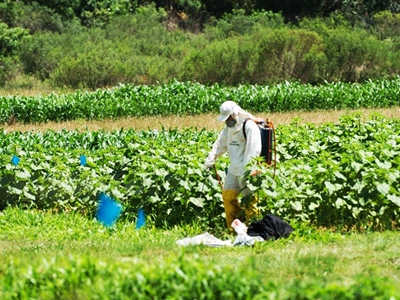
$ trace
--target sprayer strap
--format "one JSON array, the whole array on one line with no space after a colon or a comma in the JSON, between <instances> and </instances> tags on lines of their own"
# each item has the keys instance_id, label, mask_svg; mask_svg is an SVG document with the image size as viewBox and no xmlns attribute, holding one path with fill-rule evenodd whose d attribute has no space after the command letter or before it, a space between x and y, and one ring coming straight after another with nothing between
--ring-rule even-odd
<instances>
[{"instance_id":1,"label":"sprayer strap","mask_svg":"<svg viewBox=\"0 0 400 300\"><path fill-rule=\"evenodd\" d=\"M247 120L248 120L250 119L245 119L244 123L243 121L243 126L242 131L243 129L243 134L246 140L247 140L246 132L245 131L245 127Z\"/></svg>"}]
</instances>

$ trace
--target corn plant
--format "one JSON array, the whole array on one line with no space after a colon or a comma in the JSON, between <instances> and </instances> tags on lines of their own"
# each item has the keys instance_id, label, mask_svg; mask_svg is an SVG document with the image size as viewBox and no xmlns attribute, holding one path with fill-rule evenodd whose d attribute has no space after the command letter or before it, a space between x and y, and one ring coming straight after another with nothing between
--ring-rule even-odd
<instances>
[{"instance_id":1,"label":"corn plant","mask_svg":"<svg viewBox=\"0 0 400 300\"><path fill-rule=\"evenodd\" d=\"M392 80L368 81L362 84L354 84L338 82L314 86L309 84L301 84L297 82L278 84L271 86L249 85L242 85L235 87L227 87L216 84L209 86L196 83L175 81L168 84L151 86L147 85L123 85L106 90L99 90L92 92L59 95L53 94L42 96L14 96L0 97L0 123L6 123L12 118L19 122L28 123L56 121L56 122L83 119L90 120L94 119L119 118L132 116L191 115L214 112L218 112L220 104L227 100L235 101L245 108L251 108L255 113L270 112L281 112L299 110L365 108L389 107L399 105L400 93L400 77Z\"/></svg>"}]
</instances>

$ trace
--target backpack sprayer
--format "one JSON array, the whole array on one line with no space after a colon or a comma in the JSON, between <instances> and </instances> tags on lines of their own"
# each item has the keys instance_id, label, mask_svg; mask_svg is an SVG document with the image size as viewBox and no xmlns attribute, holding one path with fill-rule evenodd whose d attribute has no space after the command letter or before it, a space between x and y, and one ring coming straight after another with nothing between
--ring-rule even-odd
<instances>
[{"instance_id":1,"label":"backpack sprayer","mask_svg":"<svg viewBox=\"0 0 400 300\"><path fill-rule=\"evenodd\" d=\"M260 156L264 158L264 161L268 167L273 167L274 169L273 174L273 178L275 176L276 168L276 141L275 130L273 124L271 120L267 118L265 122L263 121L256 121L256 123L259 127L261 136L262 148ZM246 138L245 130L245 126L246 120L243 125L243 133Z\"/></svg>"}]
</instances>

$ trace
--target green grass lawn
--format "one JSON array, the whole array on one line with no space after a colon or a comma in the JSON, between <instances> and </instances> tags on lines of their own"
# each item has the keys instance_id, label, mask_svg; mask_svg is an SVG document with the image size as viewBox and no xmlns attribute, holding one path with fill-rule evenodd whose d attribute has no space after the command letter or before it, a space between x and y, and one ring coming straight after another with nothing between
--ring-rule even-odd
<instances>
[{"instance_id":1,"label":"green grass lawn","mask_svg":"<svg viewBox=\"0 0 400 300\"><path fill-rule=\"evenodd\" d=\"M294 224L295 231L289 238L275 241L258 242L253 246L243 246L215 248L203 245L182 247L176 244L177 240L205 232L195 225L163 229L157 229L148 224L137 230L135 224L120 221L112 228L107 228L95 220L72 213L68 214L31 211L8 208L0 216L0 283L3 288L0 294L0 299L395 299L400 297L399 285L400 281L400 233L396 231L356 233L342 233L315 229L305 224ZM217 238L234 240L235 236L217 236Z\"/></svg>"}]
</instances>

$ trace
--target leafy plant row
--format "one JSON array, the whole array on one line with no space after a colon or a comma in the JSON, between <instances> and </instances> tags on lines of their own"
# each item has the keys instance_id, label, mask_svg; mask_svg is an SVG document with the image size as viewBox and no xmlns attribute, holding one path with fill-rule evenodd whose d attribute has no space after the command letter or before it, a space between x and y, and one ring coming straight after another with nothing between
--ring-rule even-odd
<instances>
[{"instance_id":1,"label":"leafy plant row","mask_svg":"<svg viewBox=\"0 0 400 300\"><path fill-rule=\"evenodd\" d=\"M3 166L0 177L0 206L14 205L62 210L78 210L86 214L93 214L97 204L97 197L100 192L105 192L123 203L126 217L135 216L138 208L144 208L147 215L155 221L157 226L164 224L175 224L203 218L208 214L212 223L220 216L220 202L214 199L211 193L217 191L217 183L207 179L202 165L210 139L215 139L214 133L203 131L198 132L191 130L169 130L142 132L130 130L125 131L121 130L112 133L67 131L23 134L13 133L1 135L2 149L0 160ZM15 154L21 159L17 166L12 164L10 158ZM80 165L80 155L84 155L88 158L86 166Z\"/></svg>"},{"instance_id":2,"label":"leafy plant row","mask_svg":"<svg viewBox=\"0 0 400 300\"><path fill-rule=\"evenodd\" d=\"M243 85L236 87L224 87L217 84L209 86L196 83L175 81L167 84L153 86L147 85L123 85L111 89L92 92L57 95L53 94L42 96L6 96L0 97L0 123L6 123L13 119L20 122L29 123L55 121L64 121L80 119L95 119L118 118L133 116L187 115L217 112L221 103L227 100L234 100L243 107L251 107L254 112L279 112L300 110L389 107L399 105L400 93L400 77L392 80L369 81L362 84L353 84L340 82L330 83L315 86L296 82L280 84L271 86L251 85Z\"/></svg>"},{"instance_id":3,"label":"leafy plant row","mask_svg":"<svg viewBox=\"0 0 400 300\"><path fill-rule=\"evenodd\" d=\"M343 117L340 124L326 124L322 126L293 124L279 127L279 142L278 146L280 158L273 181L267 172L262 173L259 178L252 178L255 192L259 194L261 199L265 199L264 206L267 210L279 215L295 217L305 221L310 221L321 226L333 226L348 229L354 228L361 229L371 228L390 229L398 226L397 221L400 211L400 138L398 134L400 127L400 119L388 120L377 115L367 122L361 122L361 115Z\"/></svg>"},{"instance_id":4,"label":"leafy plant row","mask_svg":"<svg viewBox=\"0 0 400 300\"><path fill-rule=\"evenodd\" d=\"M104 132L52 131L41 133L13 133L0 135L0 162L2 166L0 173L0 208L10 205L65 210L77 210L89 215L94 213L99 192L106 192L124 205L124 218L134 218L139 207L143 207L150 220L157 226L187 224L197 221L210 227L224 226L221 190L215 174L204 169L203 162L218 133L201 130L186 129L180 130L142 131L122 130L109 133ZM261 175L252 178L251 187L260 197L262 213L273 213L289 220L309 221L314 224L324 226L370 228L392 228L400 212L400 138L397 133L400 129L400 120L375 116L367 121L362 121L359 115L343 117L339 124L303 125L295 122L290 125L279 125L276 130L278 146L277 151L278 162L275 176L272 168L265 168ZM219 175L223 178L228 157L224 157L217 166ZM80 155L87 155L87 165L80 165ZM21 159L15 166L11 161L13 154Z\"/></svg>"}]
</instances>

